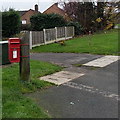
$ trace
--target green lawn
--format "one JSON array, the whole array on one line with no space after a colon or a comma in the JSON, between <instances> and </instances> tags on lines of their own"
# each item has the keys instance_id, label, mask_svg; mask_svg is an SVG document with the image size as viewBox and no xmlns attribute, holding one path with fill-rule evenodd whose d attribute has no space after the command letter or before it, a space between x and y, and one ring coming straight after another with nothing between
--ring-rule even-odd
<instances>
[{"instance_id":1,"label":"green lawn","mask_svg":"<svg viewBox=\"0 0 120 120\"><path fill-rule=\"evenodd\" d=\"M43 111L42 108L40 108L31 100L26 97L25 97L24 93L33 92L39 89L41 89L52 86L52 84L47 82L42 81L38 79L41 75L42 76L53 73L57 71L60 71L62 68L56 65L50 64L50 63L35 61L31 61L31 82L29 83L22 83L18 78L19 72L19 68L18 64L14 64L8 67L3 68L2 74L3 76L2 81L3 99L2 97L3 106L3 110L2 112L3 118L46 118L51 117Z\"/></svg>"},{"instance_id":2,"label":"green lawn","mask_svg":"<svg viewBox=\"0 0 120 120\"><path fill-rule=\"evenodd\" d=\"M64 46L59 45L61 44L55 43L51 44L42 46L36 47L31 50L31 52L54 52L63 53L61 52L70 53L82 53L99 54L105 54L103 55L107 54L118 55L118 52L120 52L120 50L118 50L118 30L113 30L115 31L111 30L113 31L107 31L106 34L104 33L95 34L90 36L86 36L75 38L71 40L65 41L66 45Z\"/></svg>"}]
</instances>

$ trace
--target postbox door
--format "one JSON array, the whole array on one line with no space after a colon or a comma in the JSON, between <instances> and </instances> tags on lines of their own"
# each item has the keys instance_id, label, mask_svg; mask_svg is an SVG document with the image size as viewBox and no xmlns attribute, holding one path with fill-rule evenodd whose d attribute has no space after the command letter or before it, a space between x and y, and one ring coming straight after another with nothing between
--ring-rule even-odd
<instances>
[{"instance_id":1,"label":"postbox door","mask_svg":"<svg viewBox=\"0 0 120 120\"><path fill-rule=\"evenodd\" d=\"M18 38L10 38L9 41L9 59L11 63L18 62L20 62L20 39Z\"/></svg>"}]
</instances>

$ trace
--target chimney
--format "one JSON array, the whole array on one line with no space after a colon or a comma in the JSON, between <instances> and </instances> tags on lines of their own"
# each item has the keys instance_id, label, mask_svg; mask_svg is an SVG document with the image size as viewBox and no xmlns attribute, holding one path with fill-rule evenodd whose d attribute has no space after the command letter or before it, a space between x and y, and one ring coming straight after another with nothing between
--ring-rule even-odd
<instances>
[{"instance_id":1,"label":"chimney","mask_svg":"<svg viewBox=\"0 0 120 120\"><path fill-rule=\"evenodd\" d=\"M54 4L57 6L58 8L58 2Z\"/></svg>"},{"instance_id":2,"label":"chimney","mask_svg":"<svg viewBox=\"0 0 120 120\"><path fill-rule=\"evenodd\" d=\"M38 5L36 3L35 7L35 11L39 12L38 11Z\"/></svg>"}]
</instances>

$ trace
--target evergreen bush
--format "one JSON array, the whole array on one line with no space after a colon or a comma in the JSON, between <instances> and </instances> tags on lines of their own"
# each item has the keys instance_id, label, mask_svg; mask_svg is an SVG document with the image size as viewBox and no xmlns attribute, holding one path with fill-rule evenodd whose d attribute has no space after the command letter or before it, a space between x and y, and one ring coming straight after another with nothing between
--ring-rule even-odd
<instances>
[{"instance_id":1,"label":"evergreen bush","mask_svg":"<svg viewBox=\"0 0 120 120\"><path fill-rule=\"evenodd\" d=\"M67 26L74 26L75 30L75 35L80 35L84 33L84 29L83 28L80 24L79 22L77 22L71 21L67 23Z\"/></svg>"},{"instance_id":2,"label":"evergreen bush","mask_svg":"<svg viewBox=\"0 0 120 120\"><path fill-rule=\"evenodd\" d=\"M20 27L21 23L19 14L18 13L18 12L12 9L8 10L10 11L4 11L2 14L2 36L5 37L10 37L20 32Z\"/></svg>"},{"instance_id":3,"label":"evergreen bush","mask_svg":"<svg viewBox=\"0 0 120 120\"><path fill-rule=\"evenodd\" d=\"M66 25L66 20L61 16L57 14L35 14L37 15L33 15L30 19L31 23L31 29L33 30L40 31L44 29L47 29L57 27L61 27Z\"/></svg>"}]
</instances>

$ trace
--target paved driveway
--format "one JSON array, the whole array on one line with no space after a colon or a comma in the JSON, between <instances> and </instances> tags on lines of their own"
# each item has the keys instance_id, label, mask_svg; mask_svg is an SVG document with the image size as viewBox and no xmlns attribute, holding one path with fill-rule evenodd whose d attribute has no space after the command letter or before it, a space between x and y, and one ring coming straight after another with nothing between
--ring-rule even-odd
<instances>
[{"instance_id":1,"label":"paved driveway","mask_svg":"<svg viewBox=\"0 0 120 120\"><path fill-rule=\"evenodd\" d=\"M85 75L72 80L59 86L54 86L48 89L30 94L27 95L32 98L41 106L54 118L117 118L118 116L118 62L114 62L105 67L100 68L86 67L76 67L72 64L83 64L95 59L100 58L103 56L97 55L83 54L63 53L36 53L31 55L31 59L46 61L61 65L65 67L67 67L63 70L78 72L83 72L86 74Z\"/></svg>"}]
</instances>

